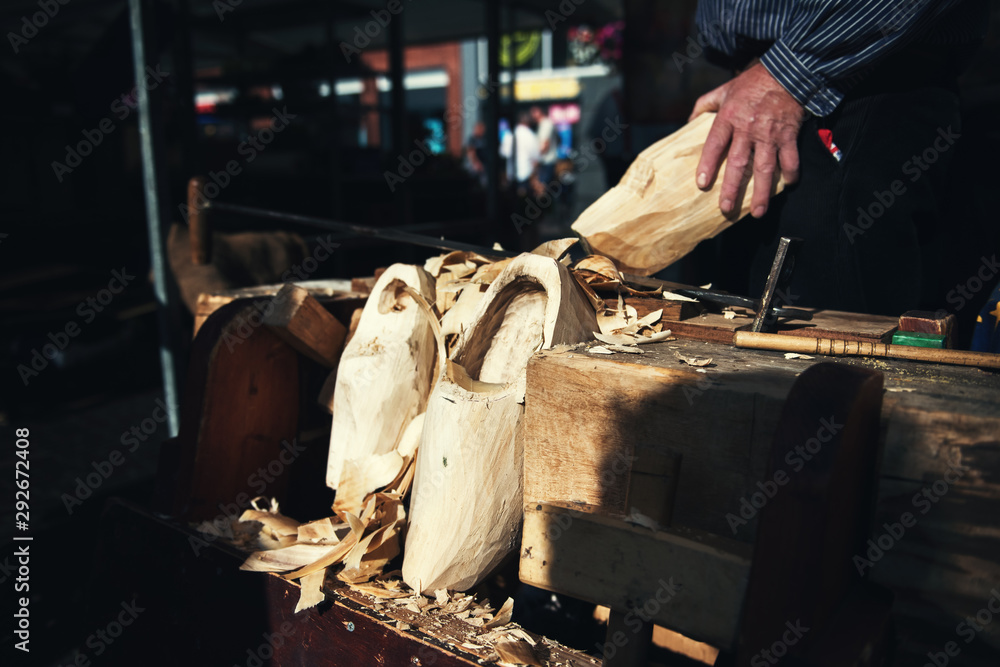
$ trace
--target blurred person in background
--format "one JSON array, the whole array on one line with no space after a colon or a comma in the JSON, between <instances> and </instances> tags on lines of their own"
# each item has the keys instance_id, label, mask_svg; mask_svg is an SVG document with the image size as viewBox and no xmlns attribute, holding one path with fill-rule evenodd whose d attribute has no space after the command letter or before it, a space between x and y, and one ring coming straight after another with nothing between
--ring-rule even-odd
<instances>
[{"instance_id":1,"label":"blurred person in background","mask_svg":"<svg viewBox=\"0 0 1000 667\"><path fill-rule=\"evenodd\" d=\"M527 196L530 191L531 179L536 175L540 157L540 145L537 137L530 127L530 117L528 113L520 113L518 119L518 123L514 131L504 135L500 148L500 155L508 160L508 174L516 185L517 194L522 197Z\"/></svg>"},{"instance_id":2,"label":"blurred person in background","mask_svg":"<svg viewBox=\"0 0 1000 667\"><path fill-rule=\"evenodd\" d=\"M536 126L537 137L539 144L540 155L538 169L538 177L543 185L548 185L553 181L555 174L555 167L558 155L558 137L556 133L554 124L547 114L537 106L533 106L530 111L531 117Z\"/></svg>"}]
</instances>

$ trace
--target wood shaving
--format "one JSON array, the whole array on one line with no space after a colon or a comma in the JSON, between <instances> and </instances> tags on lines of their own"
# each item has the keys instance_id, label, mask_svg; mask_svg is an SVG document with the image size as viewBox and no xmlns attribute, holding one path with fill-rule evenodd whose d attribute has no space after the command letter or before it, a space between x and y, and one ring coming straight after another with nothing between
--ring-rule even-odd
<instances>
[{"instance_id":1,"label":"wood shaving","mask_svg":"<svg viewBox=\"0 0 1000 667\"><path fill-rule=\"evenodd\" d=\"M326 570L322 569L301 578L300 583L300 596L294 611L296 613L313 607L325 600L325 595L322 589L325 578Z\"/></svg>"},{"instance_id":2,"label":"wood shaving","mask_svg":"<svg viewBox=\"0 0 1000 667\"><path fill-rule=\"evenodd\" d=\"M667 300L677 301L692 302L698 303L697 299L690 298L673 292L667 291L662 292L662 297Z\"/></svg>"},{"instance_id":3,"label":"wood shaving","mask_svg":"<svg viewBox=\"0 0 1000 667\"><path fill-rule=\"evenodd\" d=\"M654 531L659 530L659 525L653 518L641 513L637 508L632 507L630 512L625 519L627 522L647 528Z\"/></svg>"},{"instance_id":4,"label":"wood shaving","mask_svg":"<svg viewBox=\"0 0 1000 667\"><path fill-rule=\"evenodd\" d=\"M601 354L608 355L613 354L612 350L606 347L602 346L593 346L595 347L588 348L587 352L591 354Z\"/></svg>"},{"instance_id":5,"label":"wood shaving","mask_svg":"<svg viewBox=\"0 0 1000 667\"><path fill-rule=\"evenodd\" d=\"M484 629L490 629L505 625L511 621L514 603L513 598L508 598L507 600L497 612L493 619L484 625Z\"/></svg>"},{"instance_id":6,"label":"wood shaving","mask_svg":"<svg viewBox=\"0 0 1000 667\"><path fill-rule=\"evenodd\" d=\"M714 359L710 358L686 357L675 351L675 356L684 363L696 367L703 367L711 365Z\"/></svg>"},{"instance_id":7,"label":"wood shaving","mask_svg":"<svg viewBox=\"0 0 1000 667\"><path fill-rule=\"evenodd\" d=\"M526 665L536 667L543 667L534 654L531 645L522 641L507 641L505 642L499 642L493 647L502 662L511 665Z\"/></svg>"},{"instance_id":8,"label":"wood shaving","mask_svg":"<svg viewBox=\"0 0 1000 667\"><path fill-rule=\"evenodd\" d=\"M786 352L783 356L787 359L801 359L810 360L815 358L812 356L791 352Z\"/></svg>"},{"instance_id":9,"label":"wood shaving","mask_svg":"<svg viewBox=\"0 0 1000 667\"><path fill-rule=\"evenodd\" d=\"M609 351L625 353L630 354L644 354L644 351L636 346L610 345L608 347Z\"/></svg>"}]
</instances>

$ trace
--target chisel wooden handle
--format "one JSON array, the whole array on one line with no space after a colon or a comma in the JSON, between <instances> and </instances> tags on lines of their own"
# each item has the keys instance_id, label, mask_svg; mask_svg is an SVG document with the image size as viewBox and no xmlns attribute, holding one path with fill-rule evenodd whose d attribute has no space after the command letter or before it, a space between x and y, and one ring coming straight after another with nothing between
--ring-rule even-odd
<instances>
[{"instance_id":1,"label":"chisel wooden handle","mask_svg":"<svg viewBox=\"0 0 1000 667\"><path fill-rule=\"evenodd\" d=\"M734 346L742 348L761 349L808 354L815 354L839 356L863 356L905 359L938 363L1000 369L1000 354L944 349L935 349L861 341L806 337L739 331L734 334Z\"/></svg>"}]
</instances>

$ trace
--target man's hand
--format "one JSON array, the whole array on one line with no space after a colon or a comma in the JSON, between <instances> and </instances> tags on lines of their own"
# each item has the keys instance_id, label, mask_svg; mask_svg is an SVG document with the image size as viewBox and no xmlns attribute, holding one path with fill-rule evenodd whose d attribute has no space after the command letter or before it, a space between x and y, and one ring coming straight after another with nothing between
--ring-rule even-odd
<instances>
[{"instance_id":1,"label":"man's hand","mask_svg":"<svg viewBox=\"0 0 1000 667\"><path fill-rule=\"evenodd\" d=\"M766 214L771 190L779 172L783 174L786 183L791 184L798 180L799 162L796 140L806 114L804 109L770 74L761 64L757 63L732 80L698 98L689 121L707 110L718 112L705 144L697 171L697 186L703 190L711 188L723 159L728 155L720 196L720 209L726 216L739 208L737 200L744 173L751 162L755 181L751 204L751 214L758 218Z\"/></svg>"}]
</instances>

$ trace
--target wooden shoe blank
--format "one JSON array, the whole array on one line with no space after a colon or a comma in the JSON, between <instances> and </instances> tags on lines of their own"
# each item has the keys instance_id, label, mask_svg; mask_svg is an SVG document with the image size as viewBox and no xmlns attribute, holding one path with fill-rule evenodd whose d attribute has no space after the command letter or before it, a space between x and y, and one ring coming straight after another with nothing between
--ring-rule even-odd
<instances>
[{"instance_id":1,"label":"wooden shoe blank","mask_svg":"<svg viewBox=\"0 0 1000 667\"><path fill-rule=\"evenodd\" d=\"M344 349L338 369L333 400L333 419L327 471L327 485L338 489L346 461L352 461L363 470L367 461L394 451L407 425L425 409L433 378L437 351L436 341L427 315L404 289L404 285L414 288L429 304L435 300L434 279L420 267L395 263L387 269L376 283L362 313L356 332Z\"/></svg>"},{"instance_id":2,"label":"wooden shoe blank","mask_svg":"<svg viewBox=\"0 0 1000 667\"><path fill-rule=\"evenodd\" d=\"M480 581L518 544L521 515L522 446L521 427L527 361L536 350L589 339L597 328L595 312L567 268L552 259L534 255L522 255L514 259L483 296L472 324L460 337L451 361L429 400L417 462L410 509L410 523L404 552L403 579L413 588L424 591L440 589L466 590Z\"/></svg>"}]
</instances>

